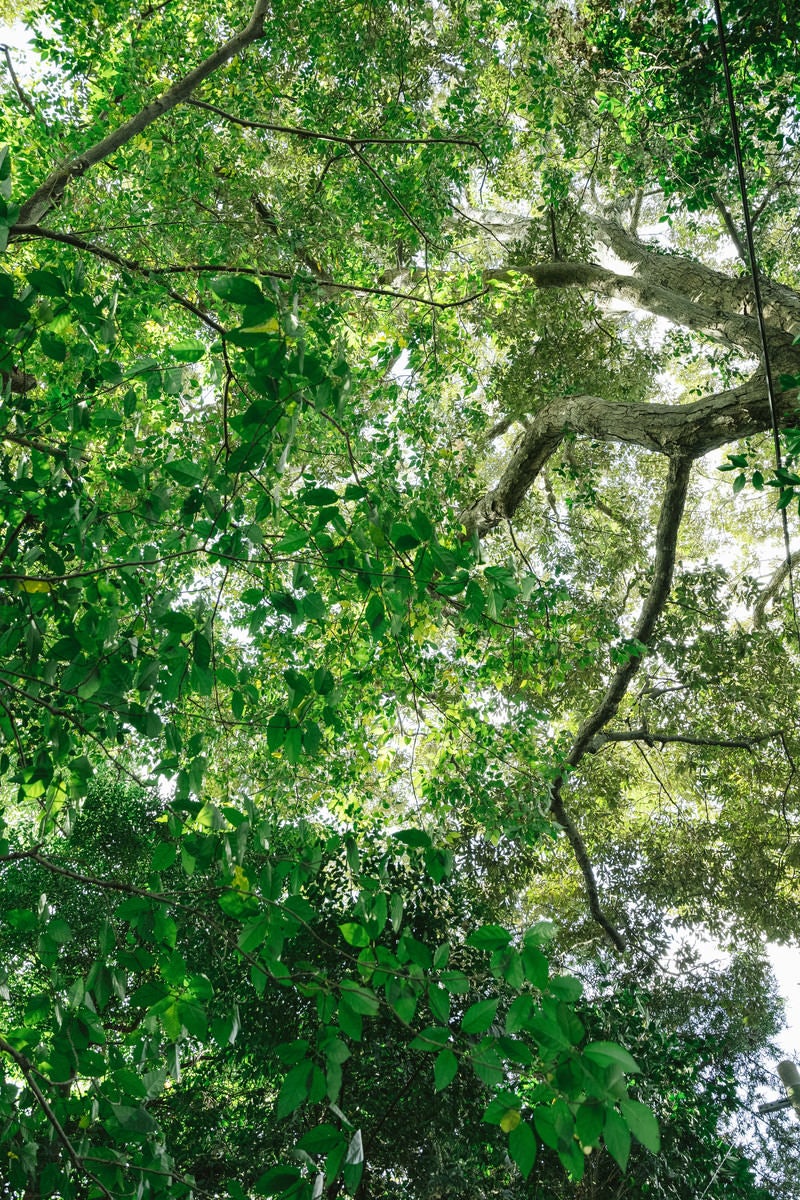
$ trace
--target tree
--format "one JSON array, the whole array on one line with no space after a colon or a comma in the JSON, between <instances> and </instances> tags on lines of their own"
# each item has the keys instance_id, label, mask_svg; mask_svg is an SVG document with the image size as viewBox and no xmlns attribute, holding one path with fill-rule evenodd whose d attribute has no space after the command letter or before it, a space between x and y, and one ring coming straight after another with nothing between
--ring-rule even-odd
<instances>
[{"instance_id":1,"label":"tree","mask_svg":"<svg viewBox=\"0 0 800 1200\"><path fill-rule=\"evenodd\" d=\"M290 6L86 5L56 0L29 16L39 63L29 77L7 65L2 163L2 501L0 666L6 950L3 1129L9 1197L452 1195L561 1193L563 1172L589 1194L644 1194L653 1173L630 1156L631 1136L652 1156L665 1129L664 1194L681 1158L697 1156L696 1186L712 1186L707 1147L725 1145L741 1196L760 1196L743 1138L721 1124L735 1109L736 1072L775 1030L763 971L742 974L728 1013L766 1009L752 1047L740 1032L724 1044L720 1088L706 1086L707 1059L647 970L680 930L704 929L745 949L796 930L796 723L785 675L798 653L782 568L764 588L718 554L732 526L730 493L702 474L707 455L724 448L739 504L770 487L787 508L800 488L796 430L776 470L763 435L772 427L752 285L736 224L721 73L704 10L489 6ZM768 347L779 419L790 426L800 379L791 91L797 34L787 14L770 5L729 13L735 84L751 103L742 141L757 214ZM698 1119L681 1122L659 1102L658 1086L679 1058ZM774 511L747 506L736 518L739 553L775 527ZM662 1053L634 1013L655 1004ZM596 973L606 945L621 957L607 986Z\"/></svg>"}]
</instances>

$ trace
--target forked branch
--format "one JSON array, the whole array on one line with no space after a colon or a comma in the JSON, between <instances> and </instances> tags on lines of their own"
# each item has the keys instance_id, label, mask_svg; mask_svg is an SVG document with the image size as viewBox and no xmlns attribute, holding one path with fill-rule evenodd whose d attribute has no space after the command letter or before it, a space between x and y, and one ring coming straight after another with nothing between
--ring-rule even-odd
<instances>
[{"instance_id":1,"label":"forked branch","mask_svg":"<svg viewBox=\"0 0 800 1200\"><path fill-rule=\"evenodd\" d=\"M690 404L651 404L616 401L588 395L560 397L548 403L535 417L515 451L496 486L473 503L461 517L468 530L482 536L513 516L538 474L569 432L601 441L614 441L638 446L648 450L692 460L729 443L769 429L771 417L763 375L759 373L737 388L712 394ZM791 388L778 393L779 416L788 415L797 404L798 388Z\"/></svg>"}]
</instances>

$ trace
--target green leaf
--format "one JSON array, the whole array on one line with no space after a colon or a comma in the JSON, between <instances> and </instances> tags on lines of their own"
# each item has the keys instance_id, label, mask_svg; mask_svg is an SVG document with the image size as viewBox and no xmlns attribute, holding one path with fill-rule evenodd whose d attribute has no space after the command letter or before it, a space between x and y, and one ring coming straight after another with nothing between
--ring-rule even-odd
<instances>
[{"instance_id":1,"label":"green leaf","mask_svg":"<svg viewBox=\"0 0 800 1200\"><path fill-rule=\"evenodd\" d=\"M159 872L169 868L174 864L177 858L177 848L174 844L167 842L159 844L155 849L151 857L151 869L155 872Z\"/></svg>"},{"instance_id":2,"label":"green leaf","mask_svg":"<svg viewBox=\"0 0 800 1200\"><path fill-rule=\"evenodd\" d=\"M158 1130L157 1123L146 1109L118 1103L111 1102L111 1108L115 1117L119 1124L126 1133L149 1134Z\"/></svg>"},{"instance_id":3,"label":"green leaf","mask_svg":"<svg viewBox=\"0 0 800 1200\"><path fill-rule=\"evenodd\" d=\"M583 986L581 981L571 976L565 975L551 978L548 985L548 991L559 999L571 1003L577 1001L583 995Z\"/></svg>"},{"instance_id":4,"label":"green leaf","mask_svg":"<svg viewBox=\"0 0 800 1200\"><path fill-rule=\"evenodd\" d=\"M39 294L53 298L57 298L66 295L66 290L62 281L58 276L47 270L32 269L27 272L27 280L31 287Z\"/></svg>"},{"instance_id":5,"label":"green leaf","mask_svg":"<svg viewBox=\"0 0 800 1200\"><path fill-rule=\"evenodd\" d=\"M311 1155L327 1154L335 1147L346 1140L341 1131L332 1125L324 1123L305 1133L297 1144L297 1148Z\"/></svg>"},{"instance_id":6,"label":"green leaf","mask_svg":"<svg viewBox=\"0 0 800 1200\"><path fill-rule=\"evenodd\" d=\"M50 920L45 927L45 931L50 939L60 945L64 945L70 942L74 936L72 930L65 920L56 917Z\"/></svg>"},{"instance_id":7,"label":"green leaf","mask_svg":"<svg viewBox=\"0 0 800 1200\"><path fill-rule=\"evenodd\" d=\"M494 1021L499 1003L498 999L475 1002L466 1011L461 1022L462 1031L469 1034L480 1033L486 1031Z\"/></svg>"},{"instance_id":8,"label":"green leaf","mask_svg":"<svg viewBox=\"0 0 800 1200\"><path fill-rule=\"evenodd\" d=\"M431 1026L420 1031L410 1044L410 1049L426 1052L438 1052L450 1038L449 1030L443 1027Z\"/></svg>"},{"instance_id":9,"label":"green leaf","mask_svg":"<svg viewBox=\"0 0 800 1200\"><path fill-rule=\"evenodd\" d=\"M470 1063L476 1075L486 1087L495 1088L502 1083L504 1076L502 1063L493 1044L493 1039L484 1039L472 1052L470 1056Z\"/></svg>"},{"instance_id":10,"label":"green leaf","mask_svg":"<svg viewBox=\"0 0 800 1200\"><path fill-rule=\"evenodd\" d=\"M365 947L369 946L371 940L368 932L365 927L356 923L348 922L339 925L339 928L345 940L349 945L357 947Z\"/></svg>"},{"instance_id":11,"label":"green leaf","mask_svg":"<svg viewBox=\"0 0 800 1200\"><path fill-rule=\"evenodd\" d=\"M660 1153L660 1133L658 1123L651 1109L644 1104L632 1099L621 1099L619 1104L622 1115L629 1129L641 1144L654 1154Z\"/></svg>"},{"instance_id":12,"label":"green leaf","mask_svg":"<svg viewBox=\"0 0 800 1200\"><path fill-rule=\"evenodd\" d=\"M439 979L440 984L450 993L456 995L466 995L470 991L471 985L469 979L462 972L451 970L441 972Z\"/></svg>"},{"instance_id":13,"label":"green leaf","mask_svg":"<svg viewBox=\"0 0 800 1200\"><path fill-rule=\"evenodd\" d=\"M261 914L246 923L239 936L237 944L241 952L245 954L250 954L261 946L270 934L271 920L269 914Z\"/></svg>"},{"instance_id":14,"label":"green leaf","mask_svg":"<svg viewBox=\"0 0 800 1200\"><path fill-rule=\"evenodd\" d=\"M583 1049L582 1053L591 1059L603 1065L612 1063L618 1066L628 1074L635 1074L640 1073L640 1068L629 1052L619 1045L609 1042L594 1042L586 1045Z\"/></svg>"},{"instance_id":15,"label":"green leaf","mask_svg":"<svg viewBox=\"0 0 800 1200\"><path fill-rule=\"evenodd\" d=\"M521 953L521 957L525 978L535 987L541 990L546 989L549 971L549 962L545 955L536 946L525 945Z\"/></svg>"},{"instance_id":16,"label":"green leaf","mask_svg":"<svg viewBox=\"0 0 800 1200\"><path fill-rule=\"evenodd\" d=\"M308 1099L313 1073L313 1063L307 1060L303 1060L290 1070L283 1082L278 1098L276 1108L276 1116L280 1119L287 1117L303 1104Z\"/></svg>"},{"instance_id":17,"label":"green leaf","mask_svg":"<svg viewBox=\"0 0 800 1200\"><path fill-rule=\"evenodd\" d=\"M376 1016L379 1010L379 1002L373 991L350 981L344 980L341 985L342 997L354 1012L368 1016Z\"/></svg>"},{"instance_id":18,"label":"green leaf","mask_svg":"<svg viewBox=\"0 0 800 1200\"><path fill-rule=\"evenodd\" d=\"M253 1186L256 1193L261 1196L267 1197L282 1196L301 1178L301 1171L297 1167L280 1165L270 1169L259 1177Z\"/></svg>"},{"instance_id":19,"label":"green leaf","mask_svg":"<svg viewBox=\"0 0 800 1200\"><path fill-rule=\"evenodd\" d=\"M580 1105L577 1111L575 1121L577 1135L582 1146L596 1146L603 1129L605 1120L605 1110L602 1104L590 1101Z\"/></svg>"},{"instance_id":20,"label":"green leaf","mask_svg":"<svg viewBox=\"0 0 800 1200\"><path fill-rule=\"evenodd\" d=\"M167 462L164 469L175 481L188 487L204 478L204 470L202 466L191 460L185 458Z\"/></svg>"},{"instance_id":21,"label":"green leaf","mask_svg":"<svg viewBox=\"0 0 800 1200\"><path fill-rule=\"evenodd\" d=\"M180 340L171 346L171 352L175 358L182 362L193 363L198 361L204 357L207 348L202 342L195 338L189 338Z\"/></svg>"},{"instance_id":22,"label":"green leaf","mask_svg":"<svg viewBox=\"0 0 800 1200\"><path fill-rule=\"evenodd\" d=\"M41 347L44 354L55 361L61 363L65 363L67 356L67 345L62 339L43 329L39 335Z\"/></svg>"},{"instance_id":23,"label":"green leaf","mask_svg":"<svg viewBox=\"0 0 800 1200\"><path fill-rule=\"evenodd\" d=\"M410 847L419 847L426 848L432 845L431 838L425 831L412 828L396 831L392 836L398 841Z\"/></svg>"},{"instance_id":24,"label":"green leaf","mask_svg":"<svg viewBox=\"0 0 800 1200\"><path fill-rule=\"evenodd\" d=\"M536 1138L528 1122L523 1120L514 1128L510 1131L508 1146L510 1156L520 1171L524 1179L528 1178L535 1163L537 1148Z\"/></svg>"},{"instance_id":25,"label":"green leaf","mask_svg":"<svg viewBox=\"0 0 800 1200\"><path fill-rule=\"evenodd\" d=\"M240 306L262 304L264 296L258 284L250 277L231 274L214 277L209 282L209 286L216 296L223 300Z\"/></svg>"},{"instance_id":26,"label":"green leaf","mask_svg":"<svg viewBox=\"0 0 800 1200\"><path fill-rule=\"evenodd\" d=\"M454 1078L458 1070L458 1060L454 1052L446 1046L438 1053L434 1063L434 1082L436 1091L441 1091L447 1088Z\"/></svg>"},{"instance_id":27,"label":"green leaf","mask_svg":"<svg viewBox=\"0 0 800 1200\"><path fill-rule=\"evenodd\" d=\"M471 932L466 939L466 944L477 949L491 951L501 948L505 948L511 940L511 934L500 926L488 924Z\"/></svg>"},{"instance_id":28,"label":"green leaf","mask_svg":"<svg viewBox=\"0 0 800 1200\"><path fill-rule=\"evenodd\" d=\"M603 1133L603 1138L607 1149L618 1165L623 1173L626 1171L631 1145L631 1135L625 1120L613 1109L607 1109Z\"/></svg>"}]
</instances>

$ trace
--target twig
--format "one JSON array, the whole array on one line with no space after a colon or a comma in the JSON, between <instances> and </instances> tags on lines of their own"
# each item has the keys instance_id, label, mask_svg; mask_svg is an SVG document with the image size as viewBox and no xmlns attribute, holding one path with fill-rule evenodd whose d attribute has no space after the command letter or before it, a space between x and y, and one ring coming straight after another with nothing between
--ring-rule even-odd
<instances>
[{"instance_id":1,"label":"twig","mask_svg":"<svg viewBox=\"0 0 800 1200\"><path fill-rule=\"evenodd\" d=\"M95 1174L87 1169L46 1097L35 1080L33 1064L0 1035L0 1049L11 1057L19 1068L36 1100L65 1150L74 1167L95 1185L106 1200L116 1200L112 1194Z\"/></svg>"},{"instance_id":2,"label":"twig","mask_svg":"<svg viewBox=\"0 0 800 1200\"><path fill-rule=\"evenodd\" d=\"M309 140L319 140L344 145L354 150L366 145L432 145L442 144L467 146L477 150L485 159L486 157L479 143L473 139L454 136L406 138L397 138L366 135L346 135L327 133L289 125L247 119L236 116L212 104L195 99L191 99L186 102L191 106L212 112L230 122L245 128L256 129L288 134Z\"/></svg>"},{"instance_id":3,"label":"twig","mask_svg":"<svg viewBox=\"0 0 800 1200\"><path fill-rule=\"evenodd\" d=\"M19 224L15 228L17 237L37 237L72 246L113 264L127 271L146 276L161 274L165 272L144 267L134 260L130 260L94 243L88 242L74 234L46 229L36 224L28 225ZM221 334L225 331L215 320L182 294L168 288L165 293L216 332Z\"/></svg>"},{"instance_id":4,"label":"twig","mask_svg":"<svg viewBox=\"0 0 800 1200\"><path fill-rule=\"evenodd\" d=\"M35 120L39 120L39 116L32 102L23 88L15 72L10 52L10 47L6 44L1 44L0 48L3 51L12 81L18 96L23 105Z\"/></svg>"}]
</instances>

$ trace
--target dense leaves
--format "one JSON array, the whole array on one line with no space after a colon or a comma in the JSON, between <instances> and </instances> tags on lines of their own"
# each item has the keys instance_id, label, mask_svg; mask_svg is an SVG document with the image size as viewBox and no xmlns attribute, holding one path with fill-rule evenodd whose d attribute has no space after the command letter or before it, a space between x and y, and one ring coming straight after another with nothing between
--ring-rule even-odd
<instances>
[{"instance_id":1,"label":"dense leaves","mask_svg":"<svg viewBox=\"0 0 800 1200\"><path fill-rule=\"evenodd\" d=\"M788 461L773 471L759 435L769 428L749 281L731 268L732 181L712 23L694 7L395 5L136 4L55 1L24 15L34 52L5 52L0 162L0 702L2 817L0 1188L12 1200L148 1197L458 1197L563 1194L763 1196L741 1116L780 1018L763 963L763 935L788 940L797 931L797 718L784 681L798 651L778 601L783 577L760 586L754 545L775 529L773 511L736 510L738 563L730 557L731 493L688 465L725 446L739 505L754 487L788 505L796 493L797 430L787 433ZM796 406L798 299L791 94L783 86L797 62L796 29L782 7L728 12L750 180L759 203L770 338L783 418ZM683 945L689 932L730 944L729 968L707 972ZM779 1138L765 1137L764 1186L792 1183Z\"/></svg>"}]
</instances>

